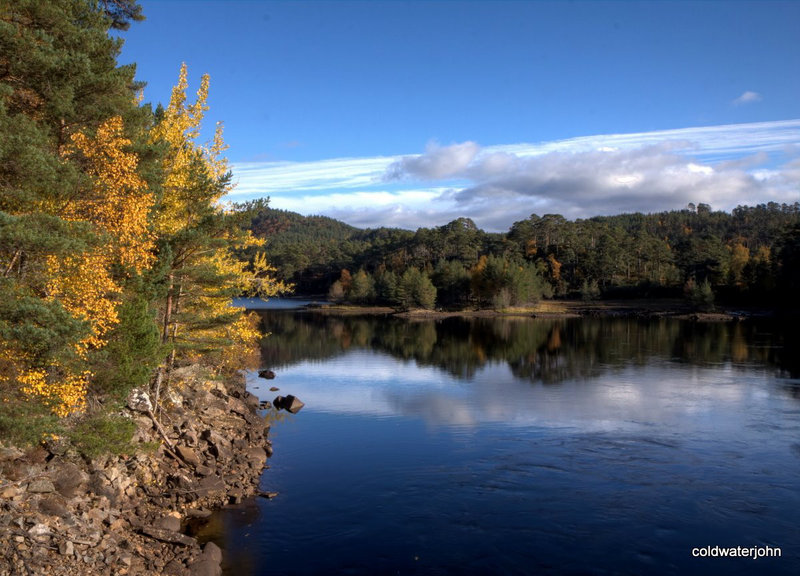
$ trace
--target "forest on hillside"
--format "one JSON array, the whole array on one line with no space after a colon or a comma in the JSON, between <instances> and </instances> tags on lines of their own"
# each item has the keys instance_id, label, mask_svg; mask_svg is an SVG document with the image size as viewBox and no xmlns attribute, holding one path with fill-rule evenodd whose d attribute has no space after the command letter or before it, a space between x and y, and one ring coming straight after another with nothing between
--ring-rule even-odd
<instances>
[{"instance_id":1,"label":"forest on hillside","mask_svg":"<svg viewBox=\"0 0 800 576\"><path fill-rule=\"evenodd\" d=\"M570 220L556 214L532 215L513 224L506 233L488 233L478 228L471 219L461 218L439 227L412 231L393 228L359 229L324 216L305 216L268 207L267 203L259 200L241 208L251 213L249 231L266 241L265 251L283 281L294 284L297 294L324 295L342 302L387 304L401 308L433 308L456 309L468 307L503 308L533 304L542 298L561 297L592 299L607 297L685 297L704 309L719 303L760 306L793 306L800 281L800 203L739 206L730 213L714 210L706 204L690 205L684 209L650 214L635 213Z\"/></svg>"}]
</instances>

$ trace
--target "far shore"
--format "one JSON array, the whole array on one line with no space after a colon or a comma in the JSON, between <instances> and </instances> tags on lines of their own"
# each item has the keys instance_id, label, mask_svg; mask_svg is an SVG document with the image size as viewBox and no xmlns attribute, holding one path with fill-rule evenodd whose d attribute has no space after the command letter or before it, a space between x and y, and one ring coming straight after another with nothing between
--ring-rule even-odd
<instances>
[{"instance_id":1,"label":"far shore","mask_svg":"<svg viewBox=\"0 0 800 576\"><path fill-rule=\"evenodd\" d=\"M485 318L522 317L543 318L616 317L654 318L666 317L706 322L739 320L744 318L771 316L773 312L765 309L722 307L709 311L699 311L686 301L679 299L635 299L631 300L609 300L593 301L569 300L544 300L531 306L502 309L427 310L419 309L400 311L390 307L346 304L319 304L307 307L308 311L321 314L343 316L354 315L393 316L410 319L438 319L452 317L481 317Z\"/></svg>"}]
</instances>

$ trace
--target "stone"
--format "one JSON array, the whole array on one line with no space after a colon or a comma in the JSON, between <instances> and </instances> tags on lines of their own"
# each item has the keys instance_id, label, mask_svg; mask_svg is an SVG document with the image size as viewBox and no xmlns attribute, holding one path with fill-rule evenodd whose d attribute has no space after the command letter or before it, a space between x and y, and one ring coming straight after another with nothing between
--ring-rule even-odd
<instances>
[{"instance_id":1,"label":"stone","mask_svg":"<svg viewBox=\"0 0 800 576\"><path fill-rule=\"evenodd\" d=\"M192 576L222 576L222 569L220 565L208 560L201 560L190 565L190 569Z\"/></svg>"},{"instance_id":2,"label":"stone","mask_svg":"<svg viewBox=\"0 0 800 576\"><path fill-rule=\"evenodd\" d=\"M228 461L232 459L233 455L232 451L225 443L221 442L210 443L209 453L215 457L219 461Z\"/></svg>"},{"instance_id":3,"label":"stone","mask_svg":"<svg viewBox=\"0 0 800 576\"><path fill-rule=\"evenodd\" d=\"M292 395L287 395L286 397L278 396L273 400L273 404L276 408L285 410L293 414L297 413L304 407L304 403L294 396Z\"/></svg>"},{"instance_id":4,"label":"stone","mask_svg":"<svg viewBox=\"0 0 800 576\"><path fill-rule=\"evenodd\" d=\"M83 485L88 481L88 475L77 467L74 463L69 462L60 465L53 475L55 488L57 492L66 498L71 498L77 496L82 490Z\"/></svg>"},{"instance_id":5,"label":"stone","mask_svg":"<svg viewBox=\"0 0 800 576\"><path fill-rule=\"evenodd\" d=\"M0 447L0 462L13 461L21 458L25 455L22 451L14 447Z\"/></svg>"},{"instance_id":6,"label":"stone","mask_svg":"<svg viewBox=\"0 0 800 576\"><path fill-rule=\"evenodd\" d=\"M46 514L63 518L68 518L70 514L63 501L57 495L50 495L39 502L39 511Z\"/></svg>"},{"instance_id":7,"label":"stone","mask_svg":"<svg viewBox=\"0 0 800 576\"><path fill-rule=\"evenodd\" d=\"M263 448L259 447L251 447L244 452L248 461L249 461L254 468L260 468L266 465L267 456L267 452Z\"/></svg>"},{"instance_id":8,"label":"stone","mask_svg":"<svg viewBox=\"0 0 800 576\"><path fill-rule=\"evenodd\" d=\"M218 495L224 492L226 488L225 483L221 477L215 474L203 478L198 482L197 492L200 497Z\"/></svg>"},{"instance_id":9,"label":"stone","mask_svg":"<svg viewBox=\"0 0 800 576\"><path fill-rule=\"evenodd\" d=\"M74 546L72 541L67 540L63 541L59 544L59 553L65 556L70 556L74 555Z\"/></svg>"},{"instance_id":10,"label":"stone","mask_svg":"<svg viewBox=\"0 0 800 576\"><path fill-rule=\"evenodd\" d=\"M271 370L267 369L263 369L258 372L258 376L265 379L273 379L276 377L275 373Z\"/></svg>"},{"instance_id":11,"label":"stone","mask_svg":"<svg viewBox=\"0 0 800 576\"><path fill-rule=\"evenodd\" d=\"M203 557L214 562L221 563L223 554L221 549L213 542L207 542L203 550Z\"/></svg>"},{"instance_id":12,"label":"stone","mask_svg":"<svg viewBox=\"0 0 800 576\"><path fill-rule=\"evenodd\" d=\"M164 542L179 544L186 546L192 546L197 544L196 539L174 531L158 528L154 526L145 526L140 530L143 534Z\"/></svg>"},{"instance_id":13,"label":"stone","mask_svg":"<svg viewBox=\"0 0 800 576\"><path fill-rule=\"evenodd\" d=\"M134 388L127 397L127 405L132 411L147 413L152 411L153 405L148 393L140 388Z\"/></svg>"},{"instance_id":14,"label":"stone","mask_svg":"<svg viewBox=\"0 0 800 576\"><path fill-rule=\"evenodd\" d=\"M191 465L196 468L201 465L201 461L195 451L191 448L181 445L176 446L176 451L181 458L187 463Z\"/></svg>"},{"instance_id":15,"label":"stone","mask_svg":"<svg viewBox=\"0 0 800 576\"><path fill-rule=\"evenodd\" d=\"M273 392L279 391L279 388L274 386L273 386L268 389Z\"/></svg>"},{"instance_id":16,"label":"stone","mask_svg":"<svg viewBox=\"0 0 800 576\"><path fill-rule=\"evenodd\" d=\"M8 485L0 488L0 498L9 499L13 499L22 492L17 486Z\"/></svg>"},{"instance_id":17,"label":"stone","mask_svg":"<svg viewBox=\"0 0 800 576\"><path fill-rule=\"evenodd\" d=\"M155 521L155 527L175 532L180 532L181 528L181 518L173 515L167 515Z\"/></svg>"},{"instance_id":18,"label":"stone","mask_svg":"<svg viewBox=\"0 0 800 576\"><path fill-rule=\"evenodd\" d=\"M202 519L210 517L212 515L212 511L207 509L201 508L192 508L186 511L188 517L194 518L198 518Z\"/></svg>"},{"instance_id":19,"label":"stone","mask_svg":"<svg viewBox=\"0 0 800 576\"><path fill-rule=\"evenodd\" d=\"M40 542L44 541L49 539L50 533L50 528L46 524L38 523L28 530L28 534L32 540Z\"/></svg>"},{"instance_id":20,"label":"stone","mask_svg":"<svg viewBox=\"0 0 800 576\"><path fill-rule=\"evenodd\" d=\"M52 481L48 478L38 478L33 480L28 484L27 491L30 493L51 493L56 491L55 487Z\"/></svg>"}]
</instances>

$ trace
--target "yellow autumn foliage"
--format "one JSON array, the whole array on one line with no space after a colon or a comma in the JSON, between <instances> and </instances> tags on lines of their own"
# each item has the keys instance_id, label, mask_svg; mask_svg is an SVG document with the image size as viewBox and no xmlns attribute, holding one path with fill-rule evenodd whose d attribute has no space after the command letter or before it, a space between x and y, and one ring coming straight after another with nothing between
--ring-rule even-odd
<instances>
[{"instance_id":1,"label":"yellow autumn foliage","mask_svg":"<svg viewBox=\"0 0 800 576\"><path fill-rule=\"evenodd\" d=\"M113 117L102 124L98 129L95 137L91 138L82 133L72 135L73 144L86 160L88 173L92 179L92 188L90 194L69 204L64 215L67 219L91 222L108 235L113 241L108 247L109 257L115 259L125 267L141 272L153 263L154 234L149 230L149 217L155 201L145 182L138 173L138 158L136 154L125 149L132 143L123 134L124 127L121 117Z\"/></svg>"}]
</instances>

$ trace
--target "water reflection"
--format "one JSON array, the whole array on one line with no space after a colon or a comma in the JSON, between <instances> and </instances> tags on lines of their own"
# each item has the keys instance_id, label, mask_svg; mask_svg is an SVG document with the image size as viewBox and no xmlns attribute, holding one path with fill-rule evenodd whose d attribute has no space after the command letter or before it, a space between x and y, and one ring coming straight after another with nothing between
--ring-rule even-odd
<instances>
[{"instance_id":1,"label":"water reflection","mask_svg":"<svg viewBox=\"0 0 800 576\"><path fill-rule=\"evenodd\" d=\"M556 389L550 386L532 386L508 363L488 362L465 381L432 366L418 366L382 352L353 349L322 363L318 361L303 361L278 374L281 388L302 398L308 411L377 417L401 417L421 419L431 427L447 426L468 428L486 424L572 429L577 431L644 430L654 427L692 432L736 430L749 418L759 419L774 408L763 381L775 381L762 371L752 369L744 375L731 365L705 367L651 359L648 365L615 366L597 371L593 378L564 380ZM266 399L272 395L264 382L251 373L248 387Z\"/></svg>"},{"instance_id":2,"label":"water reflection","mask_svg":"<svg viewBox=\"0 0 800 576\"><path fill-rule=\"evenodd\" d=\"M227 574L262 576L294 574L680 574L800 574L800 532L795 517L800 504L800 406L796 365L784 346L795 338L778 326L760 323L698 324L672 321L484 319L413 322L284 312L264 315L266 329L273 333L262 349L264 364L276 370L277 379L268 381L249 373L249 388L268 400L278 394L297 394L307 405L298 415L286 415L271 431L276 450L261 488L281 493L277 499L256 501L255 508L223 510L217 540L225 548ZM696 560L689 552L694 546L765 546L782 546L784 558L773 561Z\"/></svg>"},{"instance_id":3,"label":"water reflection","mask_svg":"<svg viewBox=\"0 0 800 576\"><path fill-rule=\"evenodd\" d=\"M371 349L385 352L397 358L414 361L418 366L435 366L458 378L467 379L474 377L478 371L493 363L506 364L515 376L546 384L584 378L594 378L610 369L651 363L655 358L697 365L772 366L783 376L800 378L800 359L793 351L800 350L800 339L795 332L775 322L703 323L665 319L650 321L623 319L582 319L544 320L516 317L492 319L480 318L454 318L411 322L393 318L355 317L336 317L304 312L261 311L265 330L276 336L265 340L261 355L264 366L281 367L304 361L329 359L354 349Z\"/></svg>"}]
</instances>

